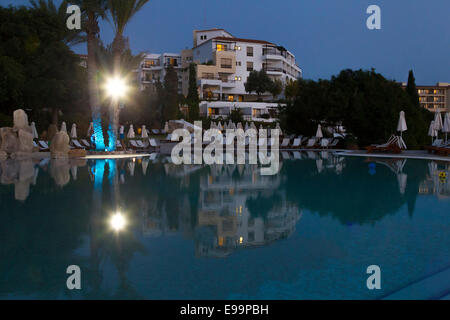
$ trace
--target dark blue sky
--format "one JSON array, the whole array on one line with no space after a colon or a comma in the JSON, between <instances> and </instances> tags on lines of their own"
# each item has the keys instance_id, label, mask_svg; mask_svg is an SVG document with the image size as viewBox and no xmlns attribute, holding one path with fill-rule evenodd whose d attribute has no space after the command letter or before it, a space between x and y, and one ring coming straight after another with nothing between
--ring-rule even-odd
<instances>
[{"instance_id":1,"label":"dark blue sky","mask_svg":"<svg viewBox=\"0 0 450 320\"><path fill-rule=\"evenodd\" d=\"M133 52L145 51L154 52L176 52L192 46L192 30L216 27L226 29L237 37L252 38L271 41L284 46L296 55L298 63L304 70L304 77L313 79L328 78L345 68L374 68L388 78L400 81L406 81L409 68L414 70L417 84L433 84L439 81L450 82L450 0L344 0L177 0L150 0L146 6L135 18L125 32L130 38L130 44ZM366 28L366 8L371 4L380 5L382 12L382 30L371 31ZM112 41L112 27L105 21L102 25L102 39L107 43ZM27 0L0 0L0 4L28 4ZM75 49L81 53L85 52L85 45Z\"/></svg>"}]
</instances>

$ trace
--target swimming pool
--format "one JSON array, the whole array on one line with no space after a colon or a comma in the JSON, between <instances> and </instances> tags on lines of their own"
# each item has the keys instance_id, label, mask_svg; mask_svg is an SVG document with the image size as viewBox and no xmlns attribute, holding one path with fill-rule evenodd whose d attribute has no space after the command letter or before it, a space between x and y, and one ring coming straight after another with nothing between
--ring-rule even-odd
<instances>
[{"instance_id":1,"label":"swimming pool","mask_svg":"<svg viewBox=\"0 0 450 320\"><path fill-rule=\"evenodd\" d=\"M0 166L1 181L0 188L0 299L328 299L376 299L393 297L438 299L449 295L450 241L450 202L449 163L420 160L347 158L328 152L285 152L279 157L283 160L280 172L274 176L261 176L257 165L175 165L163 157L105 160L1 161ZM66 269L71 264L81 268L81 290L68 291ZM369 290L366 285L369 265L378 265L381 271L381 290ZM112 229L111 218L119 211L126 222L121 228ZM418 284L427 289L417 291Z\"/></svg>"}]
</instances>

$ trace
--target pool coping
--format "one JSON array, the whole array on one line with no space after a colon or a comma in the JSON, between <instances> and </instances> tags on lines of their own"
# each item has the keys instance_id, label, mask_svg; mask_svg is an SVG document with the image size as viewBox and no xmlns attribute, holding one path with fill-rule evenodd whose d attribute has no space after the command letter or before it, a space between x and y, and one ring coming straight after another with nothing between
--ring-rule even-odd
<instances>
[{"instance_id":1,"label":"pool coping","mask_svg":"<svg viewBox=\"0 0 450 320\"><path fill-rule=\"evenodd\" d=\"M428 160L432 160L450 162L450 157L439 156L430 154L423 154L421 153L417 154L411 153L391 154L381 153L377 154L360 152L350 151L346 150L344 151L337 151L336 154L342 156L362 157L371 158L384 158L407 159ZM413 152L415 151L410 151Z\"/></svg>"}]
</instances>

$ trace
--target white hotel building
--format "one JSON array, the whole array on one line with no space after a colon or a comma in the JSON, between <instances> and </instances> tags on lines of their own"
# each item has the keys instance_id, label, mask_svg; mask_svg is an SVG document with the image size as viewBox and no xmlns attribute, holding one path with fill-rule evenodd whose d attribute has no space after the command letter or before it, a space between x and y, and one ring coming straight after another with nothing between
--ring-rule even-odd
<instances>
[{"instance_id":1,"label":"white hotel building","mask_svg":"<svg viewBox=\"0 0 450 320\"><path fill-rule=\"evenodd\" d=\"M200 99L200 111L201 115L217 118L227 118L233 108L240 108L245 120L260 121L275 121L279 104L272 102L273 98L270 93L263 94L259 97L262 102L257 102L258 98L257 94L246 92L244 85L251 71L264 69L270 78L281 80L283 84L290 80L295 80L302 77L302 70L296 63L295 56L283 47L267 41L250 39L237 38L223 29L193 31L193 48L189 50L183 50L180 55L154 55L156 60L156 56L160 56L160 61L166 62L168 58L174 58L177 62L176 68L180 81L180 92L187 96L189 84L189 66L192 62L196 64L197 82ZM160 73L154 72L154 67L148 64L153 55L147 55L140 69L141 84L142 88L153 81L153 77L163 82L164 68L159 64Z\"/></svg>"},{"instance_id":2,"label":"white hotel building","mask_svg":"<svg viewBox=\"0 0 450 320\"><path fill-rule=\"evenodd\" d=\"M181 66L182 66L180 54L172 53L165 53L161 54L145 54L142 62L138 70L138 74L141 90L146 88L155 89L154 84L158 81L162 83L164 82L164 78L166 74L166 70L170 65L174 68L178 75L178 79L179 93L182 93L182 79Z\"/></svg>"}]
</instances>

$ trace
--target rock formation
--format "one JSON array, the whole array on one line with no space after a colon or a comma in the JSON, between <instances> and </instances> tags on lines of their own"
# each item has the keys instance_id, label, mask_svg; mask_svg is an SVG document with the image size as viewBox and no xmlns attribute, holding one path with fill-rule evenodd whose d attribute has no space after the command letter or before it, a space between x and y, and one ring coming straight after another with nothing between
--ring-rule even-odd
<instances>
[{"instance_id":1,"label":"rock formation","mask_svg":"<svg viewBox=\"0 0 450 320\"><path fill-rule=\"evenodd\" d=\"M68 154L70 149L69 144L70 139L69 138L68 134L62 131L56 133L51 142L50 147L51 156L55 159L68 158Z\"/></svg>"}]
</instances>

